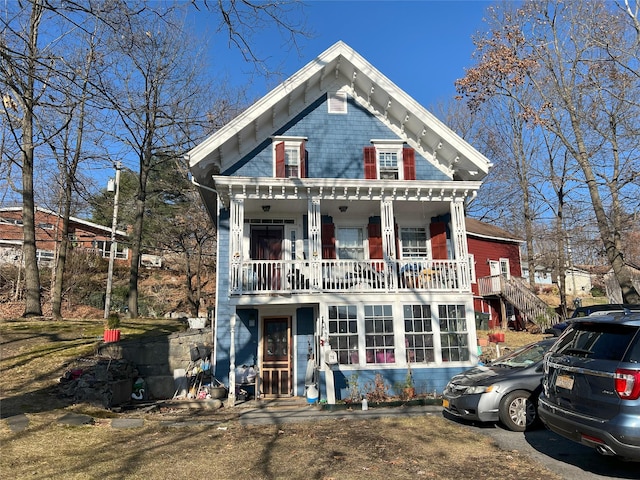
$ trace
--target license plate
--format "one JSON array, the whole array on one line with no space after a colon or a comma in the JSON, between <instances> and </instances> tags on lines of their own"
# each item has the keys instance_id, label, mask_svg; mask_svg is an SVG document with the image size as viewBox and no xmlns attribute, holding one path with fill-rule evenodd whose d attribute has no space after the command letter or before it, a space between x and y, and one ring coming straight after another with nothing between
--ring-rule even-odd
<instances>
[{"instance_id":1,"label":"license plate","mask_svg":"<svg viewBox=\"0 0 640 480\"><path fill-rule=\"evenodd\" d=\"M445 399L444 400L443 398L442 403L443 408L448 408L449 406L449 401Z\"/></svg>"},{"instance_id":2,"label":"license plate","mask_svg":"<svg viewBox=\"0 0 640 480\"><path fill-rule=\"evenodd\" d=\"M556 387L562 388L564 389L571 390L573 387L574 382L574 378L570 376L564 375L558 375L555 383Z\"/></svg>"}]
</instances>

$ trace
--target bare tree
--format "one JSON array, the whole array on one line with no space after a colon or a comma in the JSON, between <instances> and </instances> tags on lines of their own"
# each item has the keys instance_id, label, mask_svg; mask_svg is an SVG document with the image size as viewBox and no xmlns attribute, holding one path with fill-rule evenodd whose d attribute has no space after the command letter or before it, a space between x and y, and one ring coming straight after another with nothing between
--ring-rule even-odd
<instances>
[{"instance_id":1,"label":"bare tree","mask_svg":"<svg viewBox=\"0 0 640 480\"><path fill-rule=\"evenodd\" d=\"M35 150L37 138L35 130L36 110L44 92L47 88L45 81L49 71L46 53L40 49L39 38L41 24L45 11L44 0L33 0L28 2L28 8L23 11L18 7L17 11L8 11L1 18L3 34L0 38L0 69L2 79L3 111L8 120L9 135L19 148L19 157L7 159L21 168L22 176L20 188L22 196L23 246L23 255L26 291L24 317L40 316L42 312L40 296L40 279L37 261L35 226L34 177Z\"/></svg>"},{"instance_id":2,"label":"bare tree","mask_svg":"<svg viewBox=\"0 0 640 480\"><path fill-rule=\"evenodd\" d=\"M98 54L96 50L98 40L94 33L86 37L85 47L82 51L85 55L74 65L70 65L71 78L63 97L60 102L60 107L56 109L59 113L60 123L64 126L57 135L50 136L48 142L58 166L58 173L57 178L59 182L60 204L59 212L62 223L60 230L60 243L58 247L52 282L52 314L55 319L62 319L61 311L65 268L71 241L69 237L69 219L71 215L74 196L78 179L78 170L82 160L87 154L84 147L88 102L92 96L91 79ZM72 54L66 58L73 58Z\"/></svg>"},{"instance_id":3,"label":"bare tree","mask_svg":"<svg viewBox=\"0 0 640 480\"><path fill-rule=\"evenodd\" d=\"M623 13L614 10L611 5L597 0L560 2L550 1L527 1L520 7L503 3L505 22L477 41L477 46L482 55L479 63L457 85L474 107L494 96L502 85L531 85L536 94L534 100L518 99L529 118L557 137L580 169L606 255L627 302L640 304L640 296L633 286L630 271L622 255L620 216L614 213L621 209L619 197L634 186L620 176L617 139L631 139L636 128L621 119L630 119L625 109L609 109L606 105L623 103L629 108L634 108L637 79L620 65L633 66L636 59L623 55L629 48L619 48L615 63L603 44L626 46L636 42L631 22L625 22ZM607 137L593 125L593 117L605 118L609 125ZM628 171L638 171L636 156L626 158ZM620 88L631 83L636 88Z\"/></svg>"},{"instance_id":4,"label":"bare tree","mask_svg":"<svg viewBox=\"0 0 640 480\"><path fill-rule=\"evenodd\" d=\"M130 237L131 262L129 280L128 312L134 318L138 316L138 281L144 222L146 212L148 179L153 169L171 168L171 164L166 162L173 152L185 150L191 138L184 134L188 129L187 124L205 116L199 104L202 99L197 80L197 60L191 54L191 43L179 23L178 9L155 10L149 9L133 10L123 3L120 9L113 12L108 22L119 27L109 37L111 69L100 78L100 91L114 115L115 125L111 130L116 142L131 149L132 156L124 161L137 164L138 182L135 195L135 214Z\"/></svg>"},{"instance_id":5,"label":"bare tree","mask_svg":"<svg viewBox=\"0 0 640 480\"><path fill-rule=\"evenodd\" d=\"M128 305L131 317L138 317L138 288L139 266L147 198L147 183L152 169L168 167L163 162L173 157L174 152L184 152L204 134L202 129L194 135L193 124L203 125L206 119L203 109L204 92L198 82L202 62L197 59L193 47L197 42L190 41L181 24L181 8L154 8L155 4L143 3L132 6L123 3L106 21L116 26L110 39L113 63L112 76L103 78L100 90L115 113L117 123L115 130L117 141L133 150L138 168L138 188L135 196L136 212L131 234L131 260ZM203 3L203 7L221 16L221 27L227 29L231 43L239 47L246 59L260 65L265 64L251 47L252 34L272 23L295 37L296 31L286 22L289 1L276 4L244 1L232 2Z\"/></svg>"}]
</instances>

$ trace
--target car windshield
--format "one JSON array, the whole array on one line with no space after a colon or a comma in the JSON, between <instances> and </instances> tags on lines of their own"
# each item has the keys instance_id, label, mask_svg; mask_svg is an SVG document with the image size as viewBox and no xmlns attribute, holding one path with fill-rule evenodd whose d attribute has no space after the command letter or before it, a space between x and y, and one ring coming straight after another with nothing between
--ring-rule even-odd
<instances>
[{"instance_id":1,"label":"car windshield","mask_svg":"<svg viewBox=\"0 0 640 480\"><path fill-rule=\"evenodd\" d=\"M541 361L545 353L550 347L550 343L536 343L527 346L501 357L490 363L491 366L498 366L516 368L522 368L527 367L537 362Z\"/></svg>"}]
</instances>

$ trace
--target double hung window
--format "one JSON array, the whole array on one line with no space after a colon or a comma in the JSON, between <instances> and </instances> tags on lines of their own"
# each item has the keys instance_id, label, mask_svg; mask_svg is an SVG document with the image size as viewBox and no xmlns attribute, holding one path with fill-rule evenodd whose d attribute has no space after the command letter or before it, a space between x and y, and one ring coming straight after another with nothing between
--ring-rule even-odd
<instances>
[{"instance_id":1,"label":"double hung window","mask_svg":"<svg viewBox=\"0 0 640 480\"><path fill-rule=\"evenodd\" d=\"M368 364L376 364L395 363L395 357L393 320L392 305L364 305L364 312L365 337L366 359Z\"/></svg>"},{"instance_id":2,"label":"double hung window","mask_svg":"<svg viewBox=\"0 0 640 480\"><path fill-rule=\"evenodd\" d=\"M443 361L469 361L469 349L468 334L465 310L464 305L440 305L438 310L441 342L442 358Z\"/></svg>"},{"instance_id":3,"label":"double hung window","mask_svg":"<svg viewBox=\"0 0 640 480\"><path fill-rule=\"evenodd\" d=\"M428 258L428 242L426 229L422 227L404 227L400 229L400 236L402 252L402 258Z\"/></svg>"},{"instance_id":4,"label":"double hung window","mask_svg":"<svg viewBox=\"0 0 640 480\"><path fill-rule=\"evenodd\" d=\"M338 306L329 306L328 315L329 343L332 350L336 352L339 364L347 365L359 363L358 328L357 307L354 305L342 305Z\"/></svg>"},{"instance_id":5,"label":"double hung window","mask_svg":"<svg viewBox=\"0 0 640 480\"><path fill-rule=\"evenodd\" d=\"M415 151L411 148L405 146L403 140L396 140L371 140L373 146L364 148L364 158L365 178L369 179L392 180L416 180Z\"/></svg>"},{"instance_id":6,"label":"double hung window","mask_svg":"<svg viewBox=\"0 0 640 480\"><path fill-rule=\"evenodd\" d=\"M272 137L273 143L274 161L276 177L281 178L301 178L306 176L305 168L306 152L306 138L300 137Z\"/></svg>"},{"instance_id":7,"label":"double hung window","mask_svg":"<svg viewBox=\"0 0 640 480\"><path fill-rule=\"evenodd\" d=\"M336 248L338 259L365 260L364 229L357 227L338 227L336 234Z\"/></svg>"},{"instance_id":8,"label":"double hung window","mask_svg":"<svg viewBox=\"0 0 640 480\"><path fill-rule=\"evenodd\" d=\"M381 149L377 150L378 162L380 175L380 179L398 179L399 175L398 171L399 155L397 150Z\"/></svg>"},{"instance_id":9,"label":"double hung window","mask_svg":"<svg viewBox=\"0 0 640 480\"><path fill-rule=\"evenodd\" d=\"M426 363L435 362L434 337L430 305L404 305L403 310L404 317L405 343L407 358L408 363Z\"/></svg>"}]
</instances>

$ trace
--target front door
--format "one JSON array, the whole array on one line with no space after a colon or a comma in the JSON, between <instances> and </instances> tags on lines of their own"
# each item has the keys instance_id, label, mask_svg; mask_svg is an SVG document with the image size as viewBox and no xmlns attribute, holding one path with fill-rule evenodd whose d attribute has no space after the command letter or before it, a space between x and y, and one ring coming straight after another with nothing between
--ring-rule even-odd
<instances>
[{"instance_id":1,"label":"front door","mask_svg":"<svg viewBox=\"0 0 640 480\"><path fill-rule=\"evenodd\" d=\"M489 263L490 268L491 280L492 293L501 293L501 278L500 263L497 261L490 260Z\"/></svg>"},{"instance_id":2,"label":"front door","mask_svg":"<svg viewBox=\"0 0 640 480\"><path fill-rule=\"evenodd\" d=\"M282 260L282 247L284 232L283 226L261 226L252 226L251 235L250 254L252 260ZM279 290L281 279L280 265L276 262L261 262L256 265L257 271L255 272L257 277L259 290Z\"/></svg>"},{"instance_id":3,"label":"front door","mask_svg":"<svg viewBox=\"0 0 640 480\"><path fill-rule=\"evenodd\" d=\"M263 331L262 362L261 375L261 383L262 391L266 397L272 397L291 396L292 392L292 388L291 379L292 375L291 348L291 323L289 317L264 318Z\"/></svg>"}]
</instances>

